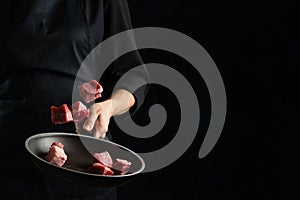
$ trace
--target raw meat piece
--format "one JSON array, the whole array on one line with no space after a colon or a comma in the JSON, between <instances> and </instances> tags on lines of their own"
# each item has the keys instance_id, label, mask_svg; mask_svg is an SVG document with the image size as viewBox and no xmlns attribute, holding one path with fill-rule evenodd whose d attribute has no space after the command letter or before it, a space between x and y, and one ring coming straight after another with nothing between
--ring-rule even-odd
<instances>
[{"instance_id":1,"label":"raw meat piece","mask_svg":"<svg viewBox=\"0 0 300 200\"><path fill-rule=\"evenodd\" d=\"M61 143L57 142L53 142L49 149L49 150L48 154L44 157L44 159L51 163L60 167L63 166L67 159L67 156L64 151L64 145Z\"/></svg>"},{"instance_id":2,"label":"raw meat piece","mask_svg":"<svg viewBox=\"0 0 300 200\"><path fill-rule=\"evenodd\" d=\"M89 111L84 104L83 104L79 101L76 102L70 106L68 106L65 104L62 105L58 107L52 106L51 107L51 119L53 124L62 124L67 123L72 121L77 122L87 118L89 114Z\"/></svg>"},{"instance_id":3,"label":"raw meat piece","mask_svg":"<svg viewBox=\"0 0 300 200\"><path fill-rule=\"evenodd\" d=\"M114 164L110 155L107 151L105 151L101 153L93 153L94 161L93 165L88 168L88 171L92 173L95 173L109 175L115 174L116 175L123 175L127 173L131 166L131 162L126 161L128 160L120 159L116 159L116 161Z\"/></svg>"},{"instance_id":4,"label":"raw meat piece","mask_svg":"<svg viewBox=\"0 0 300 200\"><path fill-rule=\"evenodd\" d=\"M100 97L103 90L102 86L95 80L91 80L90 82L83 83L83 84L79 86L79 93L82 98L83 98L86 103L88 103Z\"/></svg>"},{"instance_id":5,"label":"raw meat piece","mask_svg":"<svg viewBox=\"0 0 300 200\"><path fill-rule=\"evenodd\" d=\"M131 162L126 161L128 160L120 159L116 159L116 162L113 164L112 169L115 173L115 174L119 175L123 175L127 173L131 166Z\"/></svg>"},{"instance_id":6,"label":"raw meat piece","mask_svg":"<svg viewBox=\"0 0 300 200\"><path fill-rule=\"evenodd\" d=\"M51 119L53 124L62 124L67 123L73 121L72 113L66 103L58 107L54 106L51 106Z\"/></svg>"},{"instance_id":7,"label":"raw meat piece","mask_svg":"<svg viewBox=\"0 0 300 200\"><path fill-rule=\"evenodd\" d=\"M53 142L51 146L54 145L59 147L63 149L64 147L65 146L61 143L57 142Z\"/></svg>"},{"instance_id":8,"label":"raw meat piece","mask_svg":"<svg viewBox=\"0 0 300 200\"><path fill-rule=\"evenodd\" d=\"M95 173L102 175L113 175L114 173L110 168L100 163L93 163L93 165L88 168L88 172Z\"/></svg>"},{"instance_id":9,"label":"raw meat piece","mask_svg":"<svg viewBox=\"0 0 300 200\"><path fill-rule=\"evenodd\" d=\"M113 163L112 159L110 155L107 151L105 151L101 153L94 153L93 156L95 160L95 162L97 162L109 167L112 167Z\"/></svg>"},{"instance_id":10,"label":"raw meat piece","mask_svg":"<svg viewBox=\"0 0 300 200\"><path fill-rule=\"evenodd\" d=\"M72 113L73 118L74 122L82 121L82 120L87 118L89 114L89 111L83 103L79 101L76 101L76 102L72 104L73 105L69 107Z\"/></svg>"}]
</instances>

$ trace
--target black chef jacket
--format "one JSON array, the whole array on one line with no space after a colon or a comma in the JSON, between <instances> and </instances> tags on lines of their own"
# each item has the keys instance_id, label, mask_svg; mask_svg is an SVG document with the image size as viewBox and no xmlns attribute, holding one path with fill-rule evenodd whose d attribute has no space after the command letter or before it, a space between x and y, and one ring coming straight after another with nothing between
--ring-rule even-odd
<instances>
[{"instance_id":1,"label":"black chef jacket","mask_svg":"<svg viewBox=\"0 0 300 200\"><path fill-rule=\"evenodd\" d=\"M0 38L0 143L1 162L0 167L0 198L19 199L115 199L115 190L88 188L60 182L62 180L48 180L41 175L25 153L24 144L25 139L31 135L41 132L59 131L74 132L74 124L55 125L51 124L50 105L71 104L73 86L80 64L92 49L103 40L117 33L131 28L130 16L126 0L5 0L0 3L0 23L1 29ZM131 52L114 62L104 74L100 81L104 89L102 100L107 98L111 93L116 81L129 69L142 63L137 52ZM132 78L129 84L123 83L123 88L133 92L130 88L135 88L134 84L146 83L147 79L146 69L142 72L137 79ZM145 90L140 90L134 93L138 107L143 101Z\"/></svg>"}]
</instances>

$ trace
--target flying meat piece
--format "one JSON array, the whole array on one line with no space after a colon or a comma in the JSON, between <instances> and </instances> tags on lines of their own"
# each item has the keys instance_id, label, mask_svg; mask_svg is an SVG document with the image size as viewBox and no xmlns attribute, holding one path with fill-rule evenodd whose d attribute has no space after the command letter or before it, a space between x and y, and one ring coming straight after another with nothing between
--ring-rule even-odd
<instances>
[{"instance_id":1,"label":"flying meat piece","mask_svg":"<svg viewBox=\"0 0 300 200\"><path fill-rule=\"evenodd\" d=\"M128 160L120 159L116 159L116 162L113 164L112 169L116 175L123 175L127 173L131 166L131 162L126 161Z\"/></svg>"},{"instance_id":2,"label":"flying meat piece","mask_svg":"<svg viewBox=\"0 0 300 200\"><path fill-rule=\"evenodd\" d=\"M54 106L51 106L51 120L53 124L63 124L74 121L75 122L77 127L81 127L83 123L83 119L87 118L89 114L89 110L82 102L78 101L69 106L66 104L64 104L58 107ZM91 81L83 83L83 84L79 86L79 91L80 95L84 100L87 104L88 103L100 97L103 90L102 86L95 80L91 80Z\"/></svg>"},{"instance_id":3,"label":"flying meat piece","mask_svg":"<svg viewBox=\"0 0 300 200\"><path fill-rule=\"evenodd\" d=\"M93 156L95 160L95 162L97 162L109 167L112 167L113 163L112 159L110 155L107 151L105 151L101 153L94 153Z\"/></svg>"},{"instance_id":4,"label":"flying meat piece","mask_svg":"<svg viewBox=\"0 0 300 200\"><path fill-rule=\"evenodd\" d=\"M91 80L90 82L83 83L83 84L79 86L79 93L82 98L83 98L86 103L88 103L100 97L103 90L102 86L95 80Z\"/></svg>"},{"instance_id":5,"label":"flying meat piece","mask_svg":"<svg viewBox=\"0 0 300 200\"><path fill-rule=\"evenodd\" d=\"M87 118L89 114L89 111L85 105L81 102L79 101L77 101L74 103L69 107L72 113L73 118L74 122L77 122L82 121L82 120Z\"/></svg>"},{"instance_id":6,"label":"flying meat piece","mask_svg":"<svg viewBox=\"0 0 300 200\"><path fill-rule=\"evenodd\" d=\"M75 122L77 122L82 121L82 120L87 118L89 114L89 111L84 104L79 101L78 101L69 106L66 105L68 104L64 104L58 107L54 106L51 106L51 119L53 124L62 124L74 121Z\"/></svg>"},{"instance_id":7,"label":"flying meat piece","mask_svg":"<svg viewBox=\"0 0 300 200\"><path fill-rule=\"evenodd\" d=\"M96 173L102 175L113 175L114 173L110 168L100 163L93 163L93 165L92 165L88 168L88 172L92 173Z\"/></svg>"},{"instance_id":8,"label":"flying meat piece","mask_svg":"<svg viewBox=\"0 0 300 200\"><path fill-rule=\"evenodd\" d=\"M48 154L44 157L44 159L51 163L60 167L63 166L67 159L67 156L64 151L64 145L61 143L57 142L53 142L49 149L49 150Z\"/></svg>"},{"instance_id":9,"label":"flying meat piece","mask_svg":"<svg viewBox=\"0 0 300 200\"><path fill-rule=\"evenodd\" d=\"M73 121L73 118L72 113L67 104L64 104L58 107L54 106L51 106L51 119L53 124L62 124L67 123Z\"/></svg>"}]
</instances>

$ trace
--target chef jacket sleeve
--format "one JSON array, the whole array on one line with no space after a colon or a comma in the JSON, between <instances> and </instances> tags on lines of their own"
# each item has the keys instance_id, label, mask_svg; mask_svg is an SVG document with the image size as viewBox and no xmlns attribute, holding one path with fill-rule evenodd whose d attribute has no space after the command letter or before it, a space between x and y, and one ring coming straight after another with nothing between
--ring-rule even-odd
<instances>
[{"instance_id":1,"label":"chef jacket sleeve","mask_svg":"<svg viewBox=\"0 0 300 200\"><path fill-rule=\"evenodd\" d=\"M137 50L134 50L120 57L114 61L111 65L105 72L100 81L110 92L108 92L110 95L113 90L118 89L124 89L130 92L134 95L135 99L135 105L131 109L131 113L134 113L141 105L144 101L149 85L149 76L146 68L143 64L142 58ZM132 29L131 16L130 18L129 8L128 4L126 0L108 0L104 6L105 11L104 18L104 39L108 38L116 34L126 30ZM135 45L134 37L131 33L128 37L128 40L132 43L129 45ZM118 52L119 48L118 44L113 46L113 51ZM129 74L127 73L125 77L123 75L130 70L131 70Z\"/></svg>"}]
</instances>

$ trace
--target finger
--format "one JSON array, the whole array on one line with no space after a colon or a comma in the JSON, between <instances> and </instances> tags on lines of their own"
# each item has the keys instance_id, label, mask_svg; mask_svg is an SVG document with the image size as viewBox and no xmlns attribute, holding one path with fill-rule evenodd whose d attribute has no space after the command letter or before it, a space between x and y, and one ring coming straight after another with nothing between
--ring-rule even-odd
<instances>
[{"instance_id":1,"label":"finger","mask_svg":"<svg viewBox=\"0 0 300 200\"><path fill-rule=\"evenodd\" d=\"M108 123L105 123L105 121L99 117L100 118L96 121L95 126L94 137L99 138L104 138L106 134L106 133L108 130Z\"/></svg>"},{"instance_id":2,"label":"finger","mask_svg":"<svg viewBox=\"0 0 300 200\"><path fill-rule=\"evenodd\" d=\"M78 123L75 123L75 132L78 134L80 134L80 131Z\"/></svg>"},{"instance_id":3,"label":"finger","mask_svg":"<svg viewBox=\"0 0 300 200\"><path fill-rule=\"evenodd\" d=\"M82 129L84 122L84 120L80 120L82 121L75 122L75 130L77 134L81 134L81 133L83 130Z\"/></svg>"},{"instance_id":4,"label":"finger","mask_svg":"<svg viewBox=\"0 0 300 200\"><path fill-rule=\"evenodd\" d=\"M94 125L98 117L97 113L92 109L91 108L90 113L88 119L84 122L83 129L85 129L87 131L91 131L94 127Z\"/></svg>"},{"instance_id":5,"label":"finger","mask_svg":"<svg viewBox=\"0 0 300 200\"><path fill-rule=\"evenodd\" d=\"M96 124L94 131L94 137L99 138L104 138L106 133L104 132L102 128L98 125Z\"/></svg>"}]
</instances>

